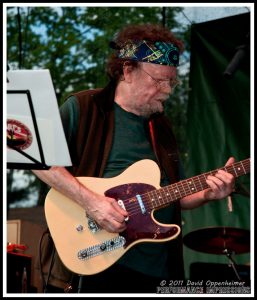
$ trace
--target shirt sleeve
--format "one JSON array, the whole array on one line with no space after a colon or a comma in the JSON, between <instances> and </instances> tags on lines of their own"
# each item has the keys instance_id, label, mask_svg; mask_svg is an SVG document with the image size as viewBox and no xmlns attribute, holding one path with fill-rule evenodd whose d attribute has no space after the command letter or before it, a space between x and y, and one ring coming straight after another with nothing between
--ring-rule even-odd
<instances>
[{"instance_id":1,"label":"shirt sleeve","mask_svg":"<svg viewBox=\"0 0 257 300\"><path fill-rule=\"evenodd\" d=\"M74 145L76 145L76 138L78 126L79 116L79 107L76 96L70 96L60 107L60 114L66 139L70 153L72 161L74 162L75 157L73 156L75 155L74 150Z\"/></svg>"}]
</instances>

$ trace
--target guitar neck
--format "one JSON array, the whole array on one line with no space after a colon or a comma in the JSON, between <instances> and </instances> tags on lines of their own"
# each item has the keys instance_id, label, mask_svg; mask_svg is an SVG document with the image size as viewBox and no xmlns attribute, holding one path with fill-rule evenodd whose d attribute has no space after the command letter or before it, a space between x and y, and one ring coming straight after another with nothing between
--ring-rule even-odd
<instances>
[{"instance_id":1,"label":"guitar neck","mask_svg":"<svg viewBox=\"0 0 257 300\"><path fill-rule=\"evenodd\" d=\"M152 192L147 193L148 203L151 209L158 208L166 205L177 200L205 189L209 187L206 180L209 175L215 175L218 170L223 170L237 177L244 175L250 172L250 158L241 161L233 164L229 166L224 167L187 179L183 180L160 189L151 191Z\"/></svg>"}]
</instances>

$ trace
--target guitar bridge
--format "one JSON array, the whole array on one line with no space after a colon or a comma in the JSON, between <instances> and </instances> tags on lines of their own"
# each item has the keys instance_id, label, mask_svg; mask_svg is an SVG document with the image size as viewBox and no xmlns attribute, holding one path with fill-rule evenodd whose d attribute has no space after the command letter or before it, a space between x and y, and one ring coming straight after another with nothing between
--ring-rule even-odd
<instances>
[{"instance_id":1,"label":"guitar bridge","mask_svg":"<svg viewBox=\"0 0 257 300\"><path fill-rule=\"evenodd\" d=\"M109 252L113 250L118 248L123 247L126 241L124 237L120 236L117 237L112 239L111 239L100 244L89 247L85 249L80 250L78 253L78 258L82 260L86 260L95 256L100 255L106 252Z\"/></svg>"}]
</instances>

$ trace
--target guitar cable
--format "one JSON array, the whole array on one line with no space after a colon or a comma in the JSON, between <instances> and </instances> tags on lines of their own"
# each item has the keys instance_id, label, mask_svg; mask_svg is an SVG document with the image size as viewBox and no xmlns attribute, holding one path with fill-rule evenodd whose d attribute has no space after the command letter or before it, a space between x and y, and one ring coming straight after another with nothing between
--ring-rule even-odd
<instances>
[{"instance_id":1,"label":"guitar cable","mask_svg":"<svg viewBox=\"0 0 257 300\"><path fill-rule=\"evenodd\" d=\"M43 239L46 234L48 234L48 238L52 240L49 234L49 232L48 227L43 233L40 239L39 244L39 262L40 272L43 283L43 292L45 293L47 292L47 288L50 277L51 271L52 270L55 253L55 248L53 245L53 250L52 252L50 264L48 272L47 279L45 280L43 271L42 262L41 257L42 259L42 253L41 248Z\"/></svg>"},{"instance_id":2,"label":"guitar cable","mask_svg":"<svg viewBox=\"0 0 257 300\"><path fill-rule=\"evenodd\" d=\"M39 244L39 263L40 273L43 283L43 293L47 293L47 289L51 273L53 266L56 249L55 247L48 228L43 232L43 233L40 239ZM47 279L45 280L42 263L42 243L43 239L46 234L48 234L48 237L51 241L53 245L53 251L52 249L51 259L48 272L47 275ZM74 273L72 273L72 276L70 282L68 282L64 288L64 293L68 293L72 292L74 283L75 276L76 277ZM78 293L79 291L80 293L82 281L79 281Z\"/></svg>"}]
</instances>

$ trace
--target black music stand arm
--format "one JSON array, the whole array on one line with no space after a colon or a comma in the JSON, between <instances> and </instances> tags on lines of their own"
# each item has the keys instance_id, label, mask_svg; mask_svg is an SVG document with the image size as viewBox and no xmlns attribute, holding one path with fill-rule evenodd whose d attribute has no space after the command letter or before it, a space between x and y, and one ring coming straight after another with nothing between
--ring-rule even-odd
<instances>
[{"instance_id":1,"label":"black music stand arm","mask_svg":"<svg viewBox=\"0 0 257 300\"><path fill-rule=\"evenodd\" d=\"M8 144L8 147L18 152L35 163L35 165L33 164L32 163L33 169L42 169L47 170L51 167L48 166L44 163L42 163L37 160L23 151L12 145ZM7 168L12 169L14 168L15 169L17 165L17 163L7 163ZM21 163L19 163L19 167L21 167L23 164ZM24 166L25 167L28 165L26 164L24 164Z\"/></svg>"}]
</instances>

